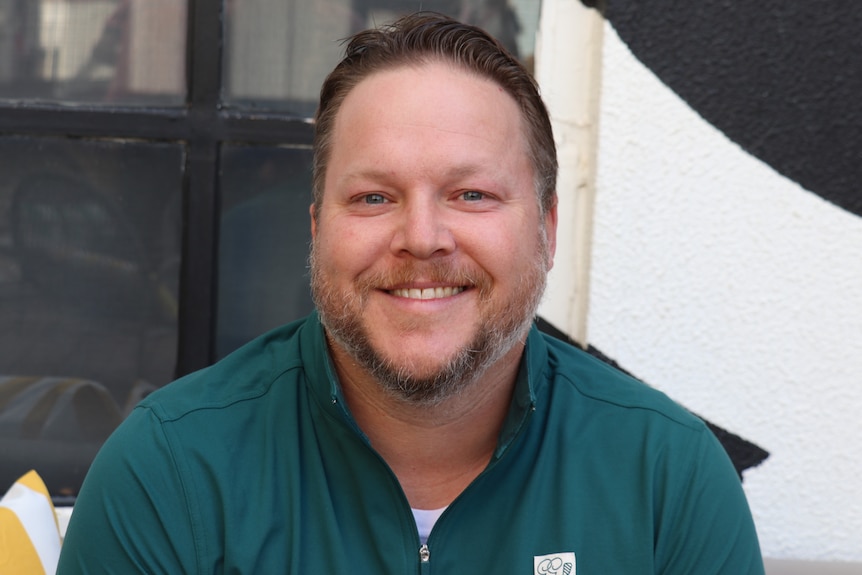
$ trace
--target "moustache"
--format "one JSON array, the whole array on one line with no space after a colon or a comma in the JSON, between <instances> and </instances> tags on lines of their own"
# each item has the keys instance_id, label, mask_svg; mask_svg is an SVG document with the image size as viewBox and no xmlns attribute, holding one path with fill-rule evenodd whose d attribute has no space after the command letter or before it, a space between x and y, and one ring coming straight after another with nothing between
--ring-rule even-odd
<instances>
[{"instance_id":1,"label":"moustache","mask_svg":"<svg viewBox=\"0 0 862 575\"><path fill-rule=\"evenodd\" d=\"M420 283L430 283L451 286L458 286L470 289L477 289L481 299L485 299L489 296L492 284L491 276L477 266L466 264L456 264L440 261L429 262L425 261L405 261L393 266L378 270L370 270L357 278L357 288L363 300L373 290L382 290L387 291Z\"/></svg>"}]
</instances>

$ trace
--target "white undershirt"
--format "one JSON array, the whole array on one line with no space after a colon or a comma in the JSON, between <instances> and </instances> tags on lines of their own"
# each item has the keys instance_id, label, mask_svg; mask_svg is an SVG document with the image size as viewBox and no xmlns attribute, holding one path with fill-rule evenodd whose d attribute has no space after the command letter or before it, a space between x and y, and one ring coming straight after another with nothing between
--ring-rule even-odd
<instances>
[{"instance_id":1,"label":"white undershirt","mask_svg":"<svg viewBox=\"0 0 862 575\"><path fill-rule=\"evenodd\" d=\"M413 514L417 527L421 543L424 545L426 543L432 529L438 519L446 509L444 506L443 508L431 510L412 509Z\"/></svg>"}]
</instances>

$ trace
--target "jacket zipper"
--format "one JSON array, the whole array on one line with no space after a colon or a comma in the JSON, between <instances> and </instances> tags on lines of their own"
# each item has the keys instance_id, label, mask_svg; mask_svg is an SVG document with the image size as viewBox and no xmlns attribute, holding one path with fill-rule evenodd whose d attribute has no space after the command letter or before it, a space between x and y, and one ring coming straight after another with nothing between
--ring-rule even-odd
<instances>
[{"instance_id":1,"label":"jacket zipper","mask_svg":"<svg viewBox=\"0 0 862 575\"><path fill-rule=\"evenodd\" d=\"M421 545L419 549L420 569L420 575L430 575L430 549L427 543ZM480 474L476 479L488 473L498 462L500 458L495 455L489 464ZM449 508L453 505L463 496L465 492L471 489L473 482L465 488L465 489L454 501L450 503ZM526 423L526 419L519 428L517 434L511 439L510 444L516 437L520 436ZM534 406L527 415L528 419L535 410ZM433 536L434 527L431 532L429 539ZM395 477L394 473L391 474Z\"/></svg>"},{"instance_id":2,"label":"jacket zipper","mask_svg":"<svg viewBox=\"0 0 862 575\"><path fill-rule=\"evenodd\" d=\"M429 548L427 544L423 544L419 549L420 569L420 574L427 575L430 571L430 552Z\"/></svg>"}]
</instances>

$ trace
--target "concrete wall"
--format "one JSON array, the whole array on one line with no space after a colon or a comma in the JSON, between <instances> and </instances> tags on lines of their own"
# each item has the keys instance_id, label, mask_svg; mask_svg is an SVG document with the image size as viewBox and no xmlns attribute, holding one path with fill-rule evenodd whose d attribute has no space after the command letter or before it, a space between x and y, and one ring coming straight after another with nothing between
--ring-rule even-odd
<instances>
[{"instance_id":1,"label":"concrete wall","mask_svg":"<svg viewBox=\"0 0 862 575\"><path fill-rule=\"evenodd\" d=\"M691 15L669 19L682 32L674 36L649 27L647 13L625 13L623 3L609 0L605 17L573 0L544 0L537 70L555 120L564 172L560 180L562 243L542 314L560 328L603 351L633 373L701 415L770 451L767 462L745 473L744 482L766 556L784 559L862 561L862 314L862 220L860 216L862 149L859 104L828 99L843 93L846 78L858 78L859 62L847 68L842 45L829 45L829 29L819 35L802 26L855 26L862 14L862 4L819 5L818 11L844 10L843 20L774 13L786 43L803 45L806 37L836 62L824 76L823 61L806 62L799 50L735 53L749 49L742 43L724 42L724 62L752 62L738 74L759 75L777 66L794 80L763 83L786 90L752 104L748 82L740 82L735 94L725 75L715 73L695 46L672 46L662 55L654 46L679 41L688 25L692 43L709 37ZM818 69L817 82L804 86L810 65ZM777 12L794 3L767 3ZM689 68L675 70L676 61L689 59ZM716 7L723 3L705 1L691 5ZM598 105L573 105L585 97ZM707 14L717 23L722 11Z\"/></svg>"}]
</instances>

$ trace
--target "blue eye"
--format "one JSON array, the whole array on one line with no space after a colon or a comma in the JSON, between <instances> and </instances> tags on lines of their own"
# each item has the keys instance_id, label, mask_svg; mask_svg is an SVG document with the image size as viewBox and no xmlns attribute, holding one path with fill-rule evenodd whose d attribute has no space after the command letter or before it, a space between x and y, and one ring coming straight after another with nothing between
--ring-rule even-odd
<instances>
[{"instance_id":1,"label":"blue eye","mask_svg":"<svg viewBox=\"0 0 862 575\"><path fill-rule=\"evenodd\" d=\"M380 204L385 203L386 199L380 194L368 194L363 198L366 204Z\"/></svg>"},{"instance_id":2,"label":"blue eye","mask_svg":"<svg viewBox=\"0 0 862 575\"><path fill-rule=\"evenodd\" d=\"M478 201L484 199L485 195L481 192L470 190L472 191L467 191L462 193L461 197L466 201L471 201L469 202Z\"/></svg>"}]
</instances>

